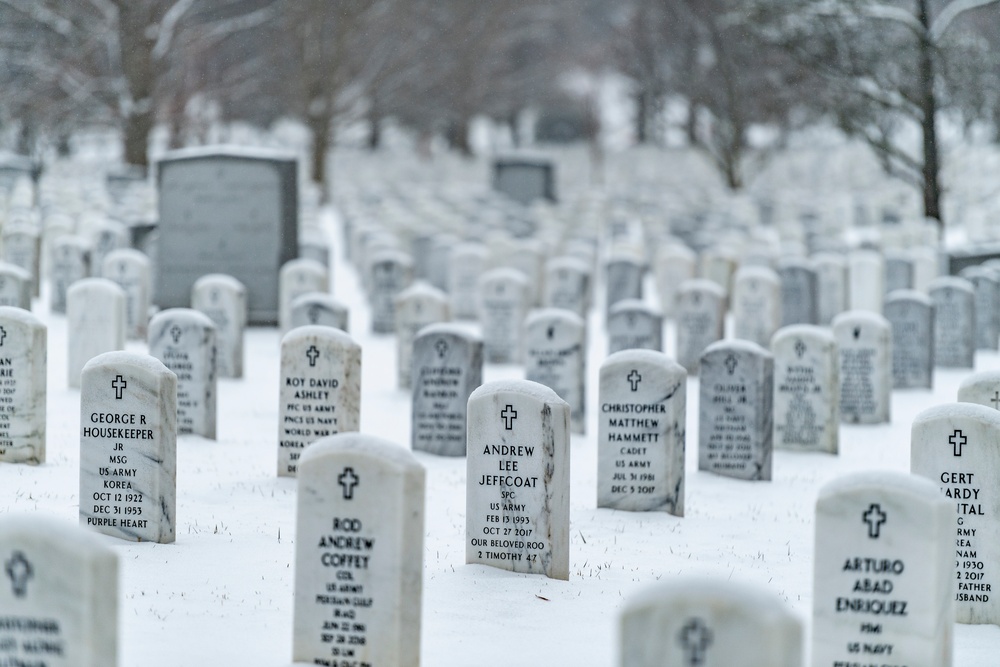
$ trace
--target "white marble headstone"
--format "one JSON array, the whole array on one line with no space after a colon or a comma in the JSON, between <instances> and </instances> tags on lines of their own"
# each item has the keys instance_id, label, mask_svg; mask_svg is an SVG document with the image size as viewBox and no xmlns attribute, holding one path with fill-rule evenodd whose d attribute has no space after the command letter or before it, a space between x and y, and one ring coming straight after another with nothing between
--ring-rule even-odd
<instances>
[{"instance_id":1,"label":"white marble headstone","mask_svg":"<svg viewBox=\"0 0 1000 667\"><path fill-rule=\"evenodd\" d=\"M102 353L124 349L126 328L125 315L125 294L118 285L104 278L86 278L71 285L67 293L67 328L68 354L67 359L68 383L69 387L80 387L82 369L89 360Z\"/></svg>"},{"instance_id":2,"label":"white marble headstone","mask_svg":"<svg viewBox=\"0 0 1000 667\"><path fill-rule=\"evenodd\" d=\"M299 460L293 624L293 661L313 664L417 667L420 663L420 652L425 496L425 469L407 449L375 437L351 433L322 438L308 447Z\"/></svg>"},{"instance_id":3,"label":"white marble headstone","mask_svg":"<svg viewBox=\"0 0 1000 667\"><path fill-rule=\"evenodd\" d=\"M208 274L196 280L192 287L191 300L192 308L206 315L216 325L216 366L218 377L235 378L243 378L244 354L243 340L245 327L247 320L247 299L245 286L232 276L221 274Z\"/></svg>"},{"instance_id":4,"label":"white marble headstone","mask_svg":"<svg viewBox=\"0 0 1000 667\"><path fill-rule=\"evenodd\" d=\"M857 473L833 480L820 488L816 509L813 590L812 664L818 667L859 664L889 664L913 667L950 667L951 662L954 609L952 543L955 539L953 509L950 503L930 481L912 475L881 471Z\"/></svg>"},{"instance_id":5,"label":"white marble headstone","mask_svg":"<svg viewBox=\"0 0 1000 667\"><path fill-rule=\"evenodd\" d=\"M522 348L522 329L528 306L527 278L519 271L513 269L499 268L485 272L480 278L479 320L481 324L486 362L515 364L521 360Z\"/></svg>"},{"instance_id":6,"label":"white marble headstone","mask_svg":"<svg viewBox=\"0 0 1000 667\"><path fill-rule=\"evenodd\" d=\"M489 249L480 243L459 243L451 251L448 290L451 300L452 316L457 319L477 319L479 315L480 294L479 281L489 262Z\"/></svg>"},{"instance_id":7,"label":"white marble headstone","mask_svg":"<svg viewBox=\"0 0 1000 667\"><path fill-rule=\"evenodd\" d=\"M608 334L608 354L628 349L645 349L663 351L662 333L663 329L663 315L657 310L648 306L644 302L633 299L622 299L612 306L608 315L606 326Z\"/></svg>"},{"instance_id":8,"label":"white marble headstone","mask_svg":"<svg viewBox=\"0 0 1000 667\"><path fill-rule=\"evenodd\" d=\"M482 340L479 336L468 332L459 325L447 323L430 325L420 330L414 342L412 374L411 443L412 449L445 456L462 456L466 455L468 398L474 390L482 384L483 360Z\"/></svg>"},{"instance_id":9,"label":"white marble headstone","mask_svg":"<svg viewBox=\"0 0 1000 667\"><path fill-rule=\"evenodd\" d=\"M82 237L70 235L58 237L52 244L50 255L49 282L50 312L57 313L66 313L67 292L71 284L89 276L89 247Z\"/></svg>"},{"instance_id":10,"label":"white marble headstone","mask_svg":"<svg viewBox=\"0 0 1000 667\"><path fill-rule=\"evenodd\" d=\"M676 360L691 374L697 374L702 353L711 344L723 338L726 294L716 283L708 280L698 279L683 282L678 291L676 313Z\"/></svg>"},{"instance_id":11,"label":"white marble headstone","mask_svg":"<svg viewBox=\"0 0 1000 667\"><path fill-rule=\"evenodd\" d=\"M961 278L948 276L935 279L929 286L929 293L935 308L934 331L934 359L936 367L973 369L976 349L975 322L976 318L974 288L970 282Z\"/></svg>"},{"instance_id":12,"label":"white marble headstone","mask_svg":"<svg viewBox=\"0 0 1000 667\"><path fill-rule=\"evenodd\" d=\"M819 323L818 312L818 280L815 268L810 260L792 257L786 257L780 261L778 270L781 280L782 326L789 326L795 324L815 324Z\"/></svg>"},{"instance_id":13,"label":"white marble headstone","mask_svg":"<svg viewBox=\"0 0 1000 667\"><path fill-rule=\"evenodd\" d=\"M995 370L973 373L964 379L959 387L957 400L960 402L980 404L1000 411L1000 371Z\"/></svg>"},{"instance_id":14,"label":"white marble headstone","mask_svg":"<svg viewBox=\"0 0 1000 667\"><path fill-rule=\"evenodd\" d=\"M0 307L0 462L37 464L44 463L46 454L47 327L32 314L22 309L11 307Z\"/></svg>"},{"instance_id":15,"label":"white marble headstone","mask_svg":"<svg viewBox=\"0 0 1000 667\"><path fill-rule=\"evenodd\" d=\"M111 251L105 256L102 276L118 284L126 295L126 334L129 339L145 340L147 333L148 316L151 303L151 264L149 258L140 251L128 248Z\"/></svg>"},{"instance_id":16,"label":"white marble headstone","mask_svg":"<svg viewBox=\"0 0 1000 667\"><path fill-rule=\"evenodd\" d=\"M468 406L467 496L466 513L466 563L481 564L522 573L543 574L551 578L569 580L570 407L549 388L526 380L509 380L486 383L471 394Z\"/></svg>"},{"instance_id":17,"label":"white marble headstone","mask_svg":"<svg viewBox=\"0 0 1000 667\"><path fill-rule=\"evenodd\" d=\"M772 469L773 408L773 356L768 351L749 341L733 340L714 343L707 348L701 358L699 409L699 469L738 479L770 481Z\"/></svg>"},{"instance_id":18,"label":"white marble headstone","mask_svg":"<svg viewBox=\"0 0 1000 667\"><path fill-rule=\"evenodd\" d=\"M13 667L116 667L118 663L118 611L119 579L117 554L91 531L51 518L34 515L14 516L6 514L0 517L0 606L3 622L0 626L0 664Z\"/></svg>"},{"instance_id":19,"label":"white marble headstone","mask_svg":"<svg viewBox=\"0 0 1000 667\"><path fill-rule=\"evenodd\" d=\"M636 511L664 511L677 516L684 516L684 497L686 426L686 371L663 353L649 350L625 350L609 356L601 366L598 405L598 464L597 505L614 509Z\"/></svg>"},{"instance_id":20,"label":"white marble headstone","mask_svg":"<svg viewBox=\"0 0 1000 667\"><path fill-rule=\"evenodd\" d=\"M185 308L175 308L161 311L149 322L148 343L150 354L159 360L177 376L177 429L179 434L195 434L210 439L216 439L217 417L216 329L212 320L199 311Z\"/></svg>"},{"instance_id":21,"label":"white marble headstone","mask_svg":"<svg viewBox=\"0 0 1000 667\"><path fill-rule=\"evenodd\" d=\"M281 332L286 333L291 329L291 305L295 298L304 294L312 292L330 292L330 283L326 267L316 261L307 259L296 259L287 262L282 266L279 275L279 327Z\"/></svg>"},{"instance_id":22,"label":"white marble headstone","mask_svg":"<svg viewBox=\"0 0 1000 667\"><path fill-rule=\"evenodd\" d=\"M948 575L956 604L956 620L960 623L1000 623L1000 599L994 589L1000 579L1000 486L996 483L1000 466L1000 412L992 408L969 403L953 403L930 408L917 415L911 427L911 471L932 481L951 503L954 544L954 576Z\"/></svg>"},{"instance_id":23,"label":"white marble headstone","mask_svg":"<svg viewBox=\"0 0 1000 667\"><path fill-rule=\"evenodd\" d=\"M177 378L160 361L150 356L128 352L107 352L89 361L82 372L80 463L80 522L100 532L126 540L171 543L176 537L176 460Z\"/></svg>"},{"instance_id":24,"label":"white marble headstone","mask_svg":"<svg viewBox=\"0 0 1000 667\"><path fill-rule=\"evenodd\" d=\"M611 308L620 301L627 299L642 300L643 294L642 288L645 268L640 258L623 254L609 259L605 265L606 283L606 312L610 313Z\"/></svg>"},{"instance_id":25,"label":"white marble headstone","mask_svg":"<svg viewBox=\"0 0 1000 667\"><path fill-rule=\"evenodd\" d=\"M780 329L772 341L771 350L774 356L774 447L838 454L840 410L839 356L833 335L828 328L809 325L794 325Z\"/></svg>"},{"instance_id":26,"label":"white marble headstone","mask_svg":"<svg viewBox=\"0 0 1000 667\"><path fill-rule=\"evenodd\" d=\"M17 307L27 310L31 310L32 282L31 274L21 267L5 262L0 262L0 306L8 306Z\"/></svg>"},{"instance_id":27,"label":"white marble headstone","mask_svg":"<svg viewBox=\"0 0 1000 667\"><path fill-rule=\"evenodd\" d=\"M332 326L348 333L349 329L350 314L348 305L327 293L319 292L309 292L296 297L291 303L291 324L292 328L309 325Z\"/></svg>"},{"instance_id":28,"label":"white marble headstone","mask_svg":"<svg viewBox=\"0 0 1000 667\"><path fill-rule=\"evenodd\" d=\"M849 303L851 310L860 310L881 314L883 306L885 275L884 261L881 254L872 250L856 250L850 254L848 259L849 279Z\"/></svg>"},{"instance_id":29,"label":"white marble headstone","mask_svg":"<svg viewBox=\"0 0 1000 667\"><path fill-rule=\"evenodd\" d=\"M695 278L697 269L697 254L685 246L674 243L663 246L657 253L654 268L655 281L662 311L667 317L672 316L675 310L678 286L687 280Z\"/></svg>"},{"instance_id":30,"label":"white marble headstone","mask_svg":"<svg viewBox=\"0 0 1000 667\"><path fill-rule=\"evenodd\" d=\"M817 309L818 323L825 326L830 324L834 317L847 309L848 291L846 261L843 256L835 253L818 253L812 257L817 274Z\"/></svg>"},{"instance_id":31,"label":"white marble headstone","mask_svg":"<svg viewBox=\"0 0 1000 667\"><path fill-rule=\"evenodd\" d=\"M282 338L279 386L278 464L278 476L296 476L297 463L304 449L317 439L340 433L358 431L360 422L361 348L346 332L330 327L309 325L293 329Z\"/></svg>"},{"instance_id":32,"label":"white marble headstone","mask_svg":"<svg viewBox=\"0 0 1000 667\"><path fill-rule=\"evenodd\" d=\"M524 332L525 362L525 378L550 388L571 406L571 430L575 433L584 433L586 422L586 328L583 319L571 312L560 309L539 309L526 318Z\"/></svg>"},{"instance_id":33,"label":"white marble headstone","mask_svg":"<svg viewBox=\"0 0 1000 667\"><path fill-rule=\"evenodd\" d=\"M16 223L4 225L2 233L2 251L0 255L3 261L24 269L30 277L30 295L38 296L39 292L40 260L40 234L34 224L27 224Z\"/></svg>"},{"instance_id":34,"label":"white marble headstone","mask_svg":"<svg viewBox=\"0 0 1000 667\"><path fill-rule=\"evenodd\" d=\"M748 340L766 348L770 345L771 338L781 325L782 312L781 281L776 273L770 268L759 266L742 267L736 272L731 303L735 338Z\"/></svg>"},{"instance_id":35,"label":"white marble headstone","mask_svg":"<svg viewBox=\"0 0 1000 667\"><path fill-rule=\"evenodd\" d=\"M961 276L972 283L974 290L974 312L976 349L985 350L997 350L1000 345L1000 274L988 267L968 267L961 272Z\"/></svg>"},{"instance_id":36,"label":"white marble headstone","mask_svg":"<svg viewBox=\"0 0 1000 667\"><path fill-rule=\"evenodd\" d=\"M882 316L868 311L848 311L836 317L832 323L839 356L840 398L841 421L847 423L874 424L889 422L891 409L891 376L892 350L890 325Z\"/></svg>"},{"instance_id":37,"label":"white marble headstone","mask_svg":"<svg viewBox=\"0 0 1000 667\"><path fill-rule=\"evenodd\" d=\"M803 667L803 630L801 621L790 611L777 594L722 580L689 579L657 584L629 598L620 616L619 667Z\"/></svg>"},{"instance_id":38,"label":"white marble headstone","mask_svg":"<svg viewBox=\"0 0 1000 667\"><path fill-rule=\"evenodd\" d=\"M897 290L887 295L884 306L884 316L890 323L892 334L892 370L893 388L933 388L934 350L934 303L926 294L913 290Z\"/></svg>"},{"instance_id":39,"label":"white marble headstone","mask_svg":"<svg viewBox=\"0 0 1000 667\"><path fill-rule=\"evenodd\" d=\"M373 333L393 333L395 329L395 298L410 285L412 274L412 260L407 254L394 250L384 250L370 257L368 291L371 310L371 325Z\"/></svg>"},{"instance_id":40,"label":"white marble headstone","mask_svg":"<svg viewBox=\"0 0 1000 667\"><path fill-rule=\"evenodd\" d=\"M564 256L551 259L546 266L546 275L544 297L542 301L546 307L566 309L585 319L589 306L589 301L591 274L588 265L583 261L575 257Z\"/></svg>"},{"instance_id":41,"label":"white marble headstone","mask_svg":"<svg viewBox=\"0 0 1000 667\"><path fill-rule=\"evenodd\" d=\"M397 388L408 389L411 385L413 342L418 332L428 325L448 321L450 317L450 305L446 294L426 282L420 281L399 293L395 299L395 316Z\"/></svg>"}]
</instances>

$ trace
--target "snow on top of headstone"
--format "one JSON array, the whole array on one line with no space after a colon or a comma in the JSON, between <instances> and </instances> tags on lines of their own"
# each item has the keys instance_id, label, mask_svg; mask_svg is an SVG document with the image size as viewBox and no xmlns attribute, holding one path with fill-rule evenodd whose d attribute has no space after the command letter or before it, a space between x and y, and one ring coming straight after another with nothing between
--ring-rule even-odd
<instances>
[{"instance_id":1,"label":"snow on top of headstone","mask_svg":"<svg viewBox=\"0 0 1000 667\"><path fill-rule=\"evenodd\" d=\"M833 320L831 325L835 328L845 322L849 322L853 324L866 322L875 325L887 328L891 325L881 314L866 310L851 310L838 314Z\"/></svg>"},{"instance_id":2,"label":"snow on top of headstone","mask_svg":"<svg viewBox=\"0 0 1000 667\"><path fill-rule=\"evenodd\" d=\"M974 292L974 286L966 279L954 276L942 276L931 280L927 287L929 292L937 289L950 288L972 293Z\"/></svg>"},{"instance_id":3,"label":"snow on top of headstone","mask_svg":"<svg viewBox=\"0 0 1000 667\"><path fill-rule=\"evenodd\" d=\"M198 288L211 283L223 284L232 289L245 292L245 287L243 283L231 275L218 273L204 275L197 279L194 284L194 288Z\"/></svg>"},{"instance_id":4,"label":"snow on top of headstone","mask_svg":"<svg viewBox=\"0 0 1000 667\"><path fill-rule=\"evenodd\" d=\"M126 365L155 374L171 372L160 360L150 355L124 351L112 351L103 353L92 358L84 365L83 372L100 365Z\"/></svg>"},{"instance_id":5,"label":"snow on top of headstone","mask_svg":"<svg viewBox=\"0 0 1000 667\"><path fill-rule=\"evenodd\" d=\"M701 278L696 278L683 281L678 288L678 295L693 291L707 291L721 298L725 298L725 290L716 283L710 280Z\"/></svg>"},{"instance_id":6,"label":"snow on top of headstone","mask_svg":"<svg viewBox=\"0 0 1000 667\"><path fill-rule=\"evenodd\" d=\"M800 625L798 620L781 600L774 593L745 584L722 579L694 577L667 582L661 582L647 587L627 600L622 611L626 613L636 611L643 608L661 606L665 599L675 600L679 599L688 600L699 605L711 606L716 613L725 613L728 609L739 608L749 610L757 617L769 621L780 619Z\"/></svg>"},{"instance_id":7,"label":"snow on top of headstone","mask_svg":"<svg viewBox=\"0 0 1000 667\"><path fill-rule=\"evenodd\" d=\"M638 363L646 363L666 367L670 371L688 373L685 369L672 358L663 352L646 349L626 349L611 354L606 357L602 365Z\"/></svg>"},{"instance_id":8,"label":"snow on top of headstone","mask_svg":"<svg viewBox=\"0 0 1000 667\"><path fill-rule=\"evenodd\" d=\"M760 265L749 265L742 266L735 272L734 281L739 282L746 279L754 279L772 283L776 285L780 283L780 278L774 270L766 266Z\"/></svg>"},{"instance_id":9,"label":"snow on top of headstone","mask_svg":"<svg viewBox=\"0 0 1000 667\"><path fill-rule=\"evenodd\" d=\"M674 256L694 260L697 258L697 253L682 243L678 242L671 242L663 246L658 253L660 257L665 257Z\"/></svg>"},{"instance_id":10,"label":"snow on top of headstone","mask_svg":"<svg viewBox=\"0 0 1000 667\"><path fill-rule=\"evenodd\" d=\"M972 419L988 425L1000 432L1000 412L992 408L979 404L955 402L941 405L925 409L916 416L912 424L912 430L916 431L918 427L924 423L944 419Z\"/></svg>"},{"instance_id":11,"label":"snow on top of headstone","mask_svg":"<svg viewBox=\"0 0 1000 667\"><path fill-rule=\"evenodd\" d=\"M325 273L327 272L327 268L323 264L316 260L308 258L294 258L284 263L281 268L281 271L283 271L295 269L308 268Z\"/></svg>"},{"instance_id":12,"label":"snow on top of headstone","mask_svg":"<svg viewBox=\"0 0 1000 667\"><path fill-rule=\"evenodd\" d=\"M584 273L589 273L590 269L587 263L580 258L575 256L565 255L561 255L548 260L546 265L549 270L556 270L565 268Z\"/></svg>"},{"instance_id":13,"label":"snow on top of headstone","mask_svg":"<svg viewBox=\"0 0 1000 667\"><path fill-rule=\"evenodd\" d=\"M170 308L160 311L150 319L149 325L149 329L152 330L163 320L180 320L191 323L195 323L199 326L213 329L217 328L213 320L200 311L189 308Z\"/></svg>"},{"instance_id":14,"label":"snow on top of headstone","mask_svg":"<svg viewBox=\"0 0 1000 667\"><path fill-rule=\"evenodd\" d=\"M138 250L131 248L118 248L109 252L105 257L105 263L111 263L115 260L127 259L140 261L141 262L150 263L149 257L144 253Z\"/></svg>"},{"instance_id":15,"label":"snow on top of headstone","mask_svg":"<svg viewBox=\"0 0 1000 667\"><path fill-rule=\"evenodd\" d=\"M834 479L821 486L818 495L818 500L843 493L874 487L880 489L891 489L896 492L905 493L919 497L929 498L933 501L947 502L946 498L941 494L936 485L926 478L911 474L893 471L863 471L842 476Z\"/></svg>"},{"instance_id":16,"label":"snow on top of headstone","mask_svg":"<svg viewBox=\"0 0 1000 667\"><path fill-rule=\"evenodd\" d=\"M813 254L811 258L815 264L833 264L841 266L845 265L846 260L843 254L829 251L824 251Z\"/></svg>"},{"instance_id":17,"label":"snow on top of headstone","mask_svg":"<svg viewBox=\"0 0 1000 667\"><path fill-rule=\"evenodd\" d=\"M91 277L78 280L72 283L68 289L67 293L77 292L81 290L98 288L105 291L110 291L116 293L121 293L124 297L124 292L118 284L106 278ZM4 263L0 262L0 272L5 270ZM14 267L25 273L24 270L18 267Z\"/></svg>"},{"instance_id":18,"label":"snow on top of headstone","mask_svg":"<svg viewBox=\"0 0 1000 667\"><path fill-rule=\"evenodd\" d=\"M349 453L374 459L391 464L401 469L416 467L423 468L409 449L388 440L374 436L353 432L336 434L318 439L305 448L298 462L300 468L309 461L338 453Z\"/></svg>"},{"instance_id":19,"label":"snow on top of headstone","mask_svg":"<svg viewBox=\"0 0 1000 667\"><path fill-rule=\"evenodd\" d=\"M336 309L348 310L349 308L346 303L336 298L327 292L313 291L306 292L294 298L290 305L293 310L298 305L304 303L321 303L326 306Z\"/></svg>"},{"instance_id":20,"label":"snow on top of headstone","mask_svg":"<svg viewBox=\"0 0 1000 667\"><path fill-rule=\"evenodd\" d=\"M371 265L384 262L394 262L405 265L412 265L412 259L409 254L401 250L394 248L384 248L372 253L367 262Z\"/></svg>"},{"instance_id":21,"label":"snow on top of headstone","mask_svg":"<svg viewBox=\"0 0 1000 667\"><path fill-rule=\"evenodd\" d=\"M321 325L304 325L293 329L284 335L281 341L282 346L295 340L313 337L319 337L328 339L332 339L341 345L359 345L350 335L343 331L333 327Z\"/></svg>"},{"instance_id":22,"label":"snow on top of headstone","mask_svg":"<svg viewBox=\"0 0 1000 667\"><path fill-rule=\"evenodd\" d=\"M475 399L500 393L515 393L530 397L540 402L564 404L568 409L569 405L550 388L534 381L518 379L509 379L507 380L499 380L485 383L473 391L469 398L470 403Z\"/></svg>"},{"instance_id":23,"label":"snow on top of headstone","mask_svg":"<svg viewBox=\"0 0 1000 667\"><path fill-rule=\"evenodd\" d=\"M10 306L0 306L0 318L16 321L26 325L35 326L42 326L43 324L38 318L29 311L21 308Z\"/></svg>"},{"instance_id":24,"label":"snow on top of headstone","mask_svg":"<svg viewBox=\"0 0 1000 667\"><path fill-rule=\"evenodd\" d=\"M988 370L974 373L966 377L961 383L959 387L959 391L971 388L981 383L986 384L996 385L1000 386L1000 370Z\"/></svg>"},{"instance_id":25,"label":"snow on top of headstone","mask_svg":"<svg viewBox=\"0 0 1000 667\"><path fill-rule=\"evenodd\" d=\"M411 285L396 295L394 299L398 302L409 298L418 297L434 297L446 300L447 296L443 291L435 287L425 280L417 280Z\"/></svg>"},{"instance_id":26,"label":"snow on top of headstone","mask_svg":"<svg viewBox=\"0 0 1000 667\"><path fill-rule=\"evenodd\" d=\"M918 290L906 289L898 289L891 292L886 296L885 303L887 305L894 302L901 301L916 301L922 304L929 306L933 305L933 300L926 294Z\"/></svg>"},{"instance_id":27,"label":"snow on top of headstone","mask_svg":"<svg viewBox=\"0 0 1000 667\"><path fill-rule=\"evenodd\" d=\"M0 516L0 542L4 542L6 536L14 534L54 540L60 547L77 555L85 553L91 556L100 556L108 558L117 563L117 554L96 532L82 528L75 522L64 521L52 516L33 514L12 513Z\"/></svg>"},{"instance_id":28,"label":"snow on top of headstone","mask_svg":"<svg viewBox=\"0 0 1000 667\"><path fill-rule=\"evenodd\" d=\"M808 336L814 338L818 338L831 343L835 340L832 332L828 327L806 324L794 324L779 329L774 335L772 339L772 345L776 345L780 342L786 339L799 336Z\"/></svg>"},{"instance_id":29,"label":"snow on top of headstone","mask_svg":"<svg viewBox=\"0 0 1000 667\"><path fill-rule=\"evenodd\" d=\"M778 268L780 269L801 268L813 270L815 268L812 260L808 258L796 256L784 255L778 261Z\"/></svg>"},{"instance_id":30,"label":"snow on top of headstone","mask_svg":"<svg viewBox=\"0 0 1000 667\"><path fill-rule=\"evenodd\" d=\"M483 272L479 278L480 283L490 282L498 280L504 280L522 283L526 285L529 281L526 275L520 270L508 267L500 267Z\"/></svg>"},{"instance_id":31,"label":"snow on top of headstone","mask_svg":"<svg viewBox=\"0 0 1000 667\"><path fill-rule=\"evenodd\" d=\"M540 308L532 311L525 320L524 325L528 327L542 320L557 320L574 325L581 328L585 327L585 322L580 316L573 312L565 309L557 308Z\"/></svg>"},{"instance_id":32,"label":"snow on top of headstone","mask_svg":"<svg viewBox=\"0 0 1000 667\"><path fill-rule=\"evenodd\" d=\"M653 307L638 299L624 299L615 303L610 309L609 314L613 315L627 310L632 311L640 311L653 316L662 316L662 312L657 308Z\"/></svg>"},{"instance_id":33,"label":"snow on top of headstone","mask_svg":"<svg viewBox=\"0 0 1000 667\"><path fill-rule=\"evenodd\" d=\"M986 279L994 281L999 280L996 268L980 265L963 268L960 273L960 277L971 281L976 278Z\"/></svg>"},{"instance_id":34,"label":"snow on top of headstone","mask_svg":"<svg viewBox=\"0 0 1000 667\"><path fill-rule=\"evenodd\" d=\"M205 158L229 158L258 159L287 162L297 162L297 156L292 152L276 149L230 145L211 145L213 146L194 147L179 149L166 152L158 161L160 163L181 160Z\"/></svg>"},{"instance_id":35,"label":"snow on top of headstone","mask_svg":"<svg viewBox=\"0 0 1000 667\"><path fill-rule=\"evenodd\" d=\"M417 333L417 337L428 335L450 335L459 336L473 342L482 342L482 337L480 333L468 323L456 322L440 322L427 325L421 328Z\"/></svg>"},{"instance_id":36,"label":"snow on top of headstone","mask_svg":"<svg viewBox=\"0 0 1000 667\"><path fill-rule=\"evenodd\" d=\"M718 351L737 351L764 357L770 357L773 355L761 346L751 341L743 339L718 340L706 347L702 354L702 357Z\"/></svg>"}]
</instances>

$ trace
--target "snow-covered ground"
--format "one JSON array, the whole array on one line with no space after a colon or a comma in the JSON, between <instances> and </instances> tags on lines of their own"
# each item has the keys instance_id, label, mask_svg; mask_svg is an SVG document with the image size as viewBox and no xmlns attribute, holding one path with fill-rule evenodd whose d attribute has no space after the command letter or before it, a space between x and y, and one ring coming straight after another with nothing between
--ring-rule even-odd
<instances>
[{"instance_id":1,"label":"snow-covered ground","mask_svg":"<svg viewBox=\"0 0 1000 667\"><path fill-rule=\"evenodd\" d=\"M464 564L465 461L416 453L428 472L421 663L430 667L552 665L609 666L617 663L617 621L622 602L652 583L676 577L705 575L758 585L789 605L808 627L811 606L814 502L821 484L840 475L861 470L909 471L910 422L922 409L954 400L964 372L937 371L934 391L894 392L891 426L842 426L840 456L776 452L772 482L741 482L697 471L697 378L688 381L687 517L596 509L596 435L597 373L608 346L596 305L590 318L587 436L572 436L570 581L563 582ZM253 328L246 333L246 378L220 381L218 441L183 435L178 441L177 542L171 545L135 544L105 538L121 556L120 637L122 666L232 665L276 667L290 662L296 480L276 477L279 339L276 329ZM34 310L49 325L48 462L40 467L0 464L0 512L41 512L74 524L78 521L79 391L66 388L66 318L48 314L44 291ZM337 248L332 292L351 306L351 333L363 346L361 431L409 446L409 394L396 389L394 338L369 334L368 310L352 269L343 262L335 216L326 210L320 220ZM957 626L955 666L996 667L1000 653L1000 627ZM487 365L484 380L524 377L521 367ZM1000 369L1000 354L979 352L976 370ZM127 348L145 352L145 345L133 341Z\"/></svg>"}]
</instances>

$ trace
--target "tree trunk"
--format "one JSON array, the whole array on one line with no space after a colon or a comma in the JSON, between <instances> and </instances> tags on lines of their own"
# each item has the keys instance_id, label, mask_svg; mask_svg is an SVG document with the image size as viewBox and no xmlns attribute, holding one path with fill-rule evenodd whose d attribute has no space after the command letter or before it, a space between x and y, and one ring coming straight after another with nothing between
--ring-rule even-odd
<instances>
[{"instance_id":1,"label":"tree trunk","mask_svg":"<svg viewBox=\"0 0 1000 667\"><path fill-rule=\"evenodd\" d=\"M636 142L641 145L648 143L648 91L642 89L636 92L635 99L636 111L635 122Z\"/></svg>"},{"instance_id":2,"label":"tree trunk","mask_svg":"<svg viewBox=\"0 0 1000 667\"><path fill-rule=\"evenodd\" d=\"M689 98L687 108L687 115L685 125L685 130L688 143L691 147L697 146L699 143L697 128L698 123L699 105L697 101Z\"/></svg>"},{"instance_id":3,"label":"tree trunk","mask_svg":"<svg viewBox=\"0 0 1000 667\"><path fill-rule=\"evenodd\" d=\"M939 227L939 231L943 233L944 222L940 206L941 194L939 175L939 148L936 132L936 118L938 107L934 88L935 78L933 45L929 36L929 27L930 19L926 0L918 0L918 15L925 32L920 36L919 49L920 56L919 71L919 80L922 118L921 123L923 146L923 159L922 172L924 207L925 217L937 219Z\"/></svg>"},{"instance_id":4,"label":"tree trunk","mask_svg":"<svg viewBox=\"0 0 1000 667\"><path fill-rule=\"evenodd\" d=\"M464 116L462 118L454 120L450 123L447 132L447 140L450 146L455 150L459 151L463 157L472 157L473 154L469 140L469 119Z\"/></svg>"},{"instance_id":5,"label":"tree trunk","mask_svg":"<svg viewBox=\"0 0 1000 667\"><path fill-rule=\"evenodd\" d=\"M373 99L368 112L368 117L369 133L367 143L369 150L374 151L378 150L381 146L382 137L381 126L381 116L377 106Z\"/></svg>"},{"instance_id":6,"label":"tree trunk","mask_svg":"<svg viewBox=\"0 0 1000 667\"><path fill-rule=\"evenodd\" d=\"M120 2L116 4L118 11L118 38L120 49L120 58L129 98L124 109L124 154L126 163L144 168L148 167L148 138L154 124L155 107L153 98L158 74L152 58L155 35L151 34L149 28L152 19L148 3L136 2Z\"/></svg>"},{"instance_id":7,"label":"tree trunk","mask_svg":"<svg viewBox=\"0 0 1000 667\"><path fill-rule=\"evenodd\" d=\"M312 181L318 185L321 189L323 201L327 200L327 178L326 160L331 138L331 122L325 115L317 116L311 114L308 118L308 126L312 133L311 156L311 170L310 174Z\"/></svg>"}]
</instances>

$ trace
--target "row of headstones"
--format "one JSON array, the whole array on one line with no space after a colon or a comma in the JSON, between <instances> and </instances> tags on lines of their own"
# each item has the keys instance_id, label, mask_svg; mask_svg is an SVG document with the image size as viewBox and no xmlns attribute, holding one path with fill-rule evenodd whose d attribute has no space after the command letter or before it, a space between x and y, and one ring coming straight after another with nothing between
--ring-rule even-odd
<instances>
[{"instance_id":1,"label":"row of headstones","mask_svg":"<svg viewBox=\"0 0 1000 667\"><path fill-rule=\"evenodd\" d=\"M898 664L944 667L951 664L953 622L997 623L1000 606L989 598L1000 549L988 541L998 528L992 512L984 519L983 505L995 510L996 497L974 473L957 472L945 439L968 458L965 465L998 465L997 452L983 451L1000 427L995 411L972 405L939 407L923 413L914 424L913 476L891 473L862 473L835 480L821 489L816 506L811 664L852 664L856 660L890 656ZM349 434L324 439L309 447L301 459L296 525L293 636L293 661L361 660L372 664L419 664L426 481L424 467L402 447L368 436ZM114 551L84 531L35 517L0 522L0 551L9 585L0 587L0 606L20 620L6 626L0 656L15 659L38 658L37 651L67 657L80 667L117 665L118 565ZM658 585L630 599L621 613L620 664L633 667L667 664L765 667L802 665L802 623L771 595L727 583L691 580ZM568 579L568 515L561 512L569 497L550 493L565 478L544 479L544 467L505 470L533 484L497 484L485 494L500 501L478 507L470 490L469 516L478 511L480 522L467 521L467 562ZM483 445L511 462L546 461L556 463L561 456L558 434L565 431L565 418L553 421L556 451L543 453L543 442L514 444L494 427ZM514 409L507 401L524 398L557 406L551 395L526 395L525 388L507 386L477 398L481 416L490 421ZM125 495L140 495L147 478L137 474ZM949 503L957 491L969 491L972 503ZM101 524L103 533L112 521L139 522L116 514ZM351 619L348 624L329 625L331 615ZM529 419L544 429L543 415Z\"/></svg>"}]
</instances>

